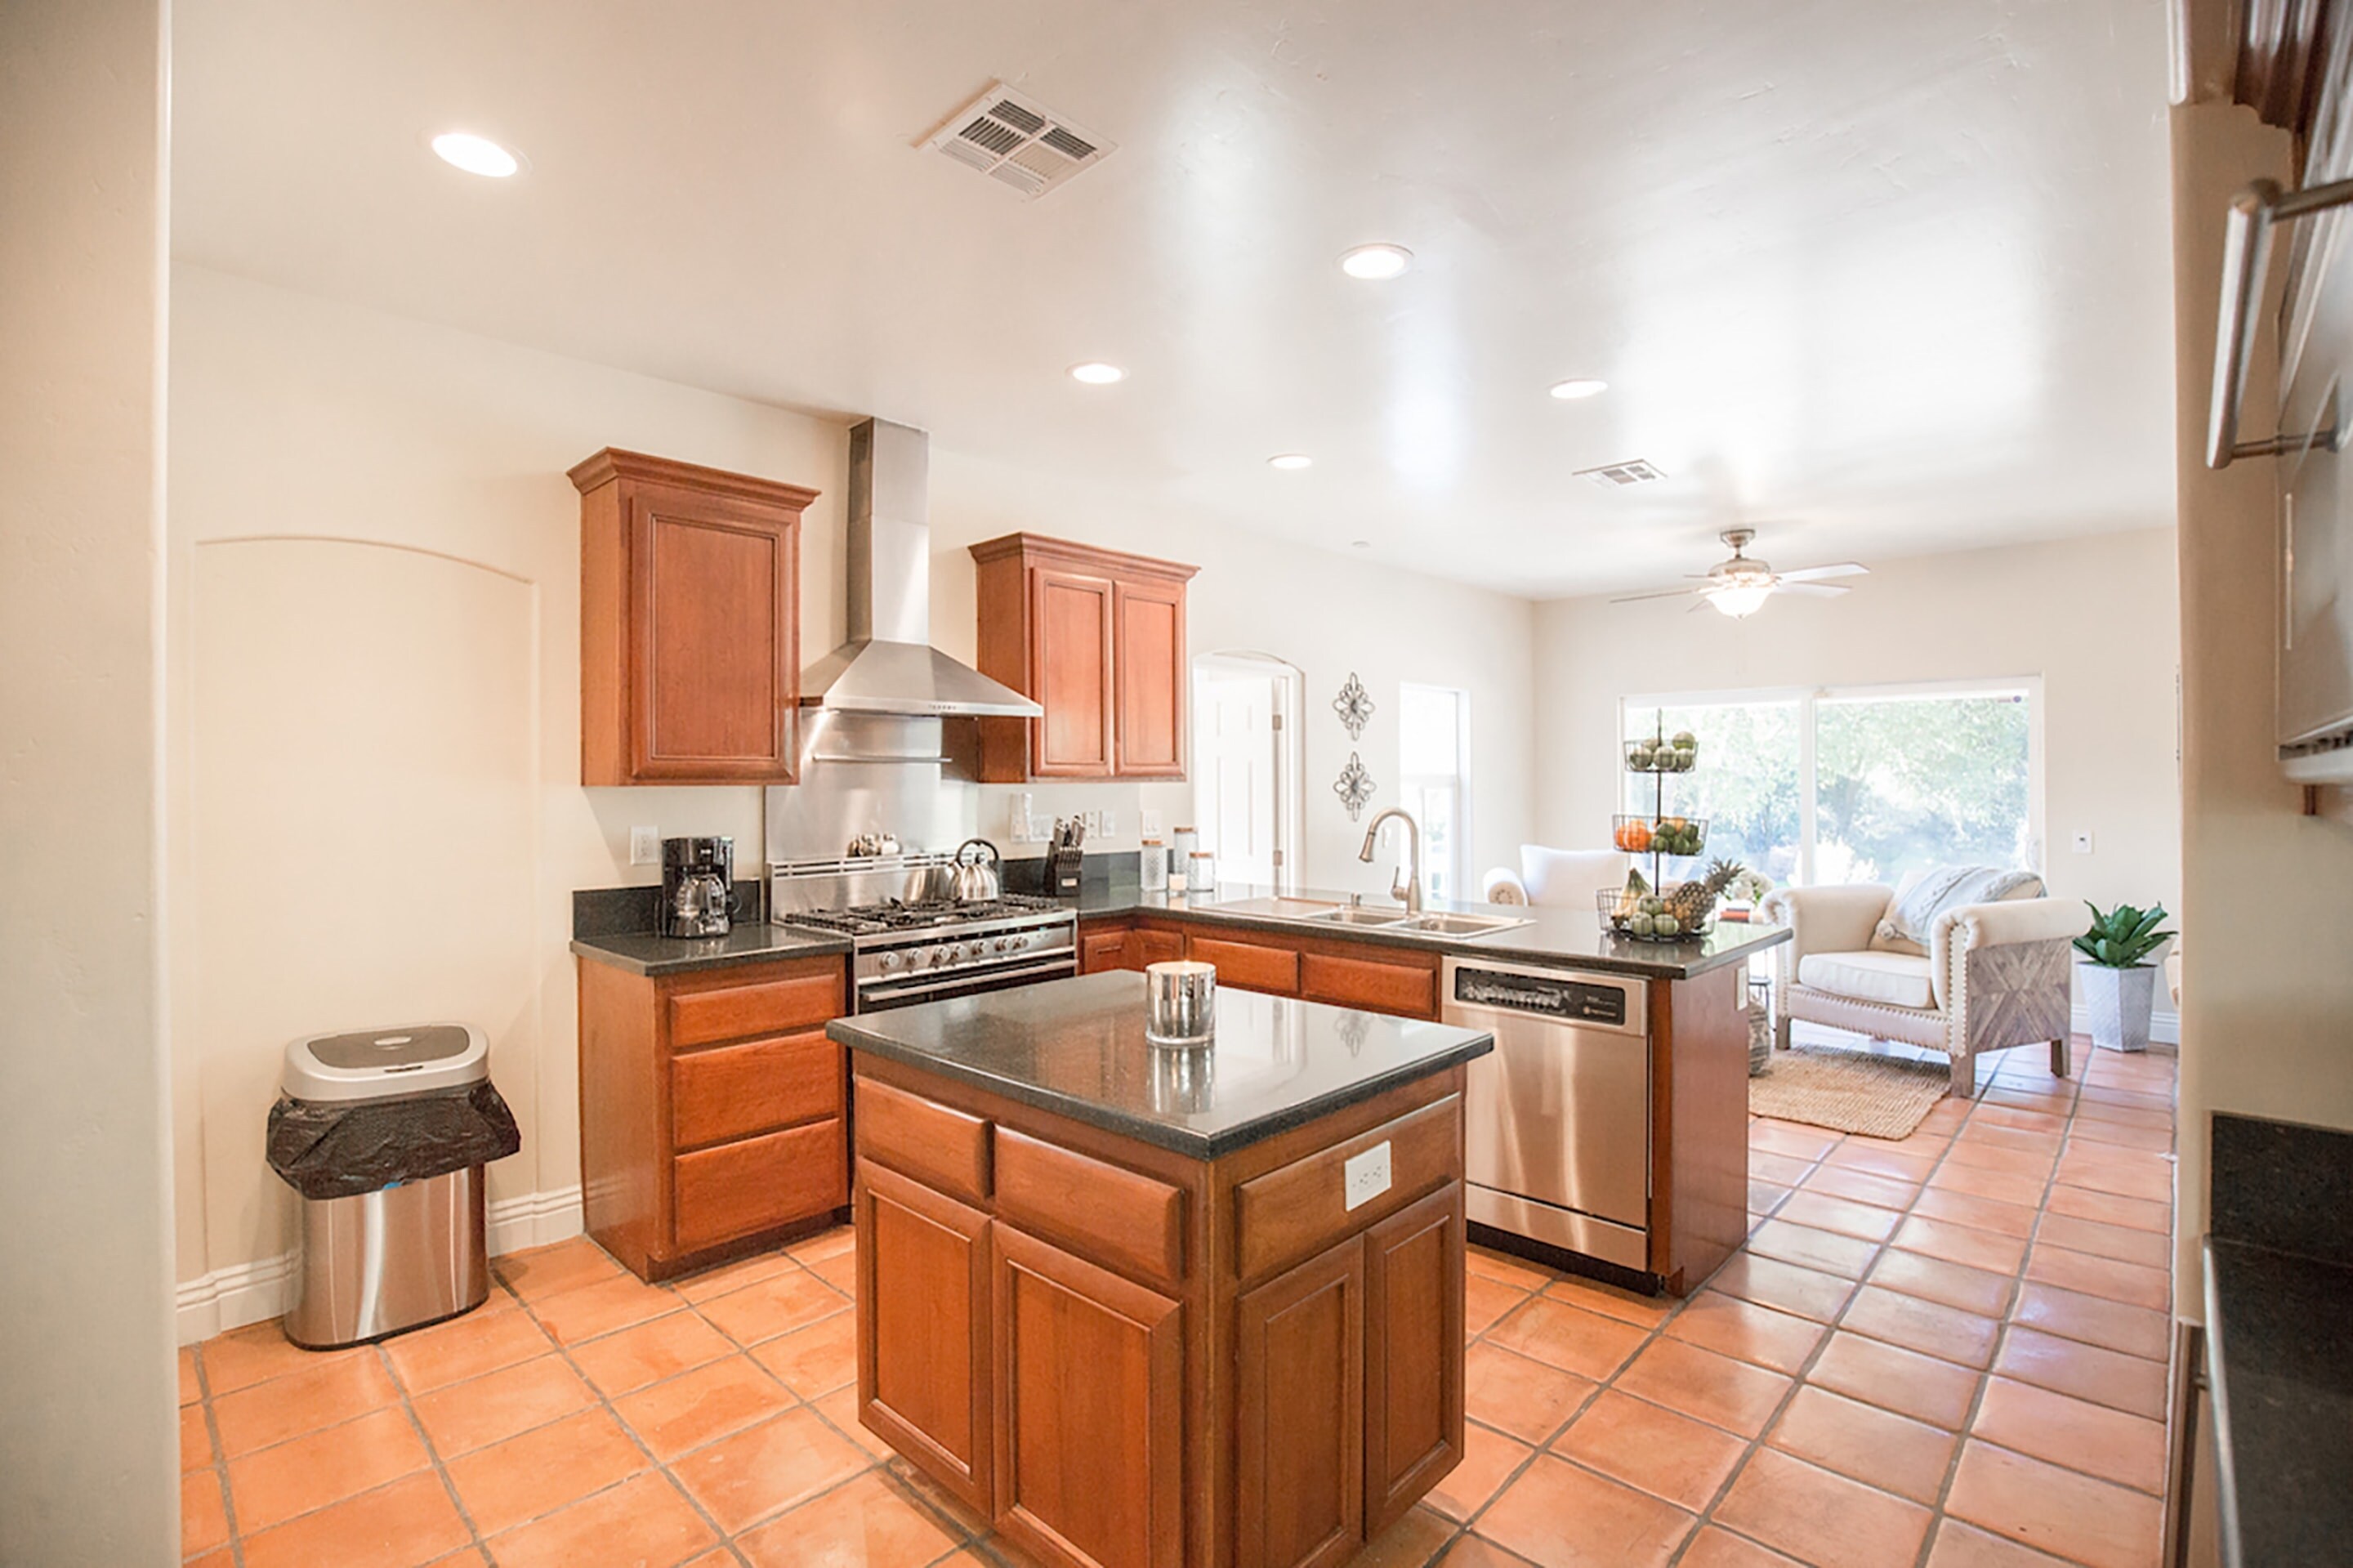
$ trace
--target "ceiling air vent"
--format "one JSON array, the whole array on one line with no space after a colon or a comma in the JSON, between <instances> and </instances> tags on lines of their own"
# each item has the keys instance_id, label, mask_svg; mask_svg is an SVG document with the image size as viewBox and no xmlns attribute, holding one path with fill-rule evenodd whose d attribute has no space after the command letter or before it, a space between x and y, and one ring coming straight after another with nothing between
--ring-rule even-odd
<instances>
[{"instance_id":1,"label":"ceiling air vent","mask_svg":"<svg viewBox=\"0 0 2353 1568\"><path fill-rule=\"evenodd\" d=\"M1051 190L1115 150L1113 144L1071 123L1067 118L997 82L950 118L922 144L1035 198Z\"/></svg>"},{"instance_id":2,"label":"ceiling air vent","mask_svg":"<svg viewBox=\"0 0 2353 1568\"><path fill-rule=\"evenodd\" d=\"M1574 476L1586 478L1607 489L1615 489L1663 479L1664 472L1647 460L1636 459L1576 471Z\"/></svg>"}]
</instances>

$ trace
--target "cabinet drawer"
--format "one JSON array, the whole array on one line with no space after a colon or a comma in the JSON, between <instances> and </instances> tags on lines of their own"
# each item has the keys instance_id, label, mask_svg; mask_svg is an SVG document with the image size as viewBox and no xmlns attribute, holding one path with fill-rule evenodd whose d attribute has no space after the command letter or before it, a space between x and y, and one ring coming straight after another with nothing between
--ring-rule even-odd
<instances>
[{"instance_id":1,"label":"cabinet drawer","mask_svg":"<svg viewBox=\"0 0 2353 1568\"><path fill-rule=\"evenodd\" d=\"M690 1252L820 1214L848 1202L848 1171L843 1121L834 1118L679 1156L675 1160L675 1245L681 1252Z\"/></svg>"},{"instance_id":2,"label":"cabinet drawer","mask_svg":"<svg viewBox=\"0 0 2353 1568\"><path fill-rule=\"evenodd\" d=\"M1180 930L1138 927L1129 935L1129 967L1141 970L1151 963L1177 961L1186 958L1186 938Z\"/></svg>"},{"instance_id":3,"label":"cabinet drawer","mask_svg":"<svg viewBox=\"0 0 2353 1568\"><path fill-rule=\"evenodd\" d=\"M1184 1192L1179 1188L1001 1127L996 1131L995 1174L997 1211L1001 1218L1120 1272L1175 1287L1183 1277Z\"/></svg>"},{"instance_id":4,"label":"cabinet drawer","mask_svg":"<svg viewBox=\"0 0 2353 1568\"><path fill-rule=\"evenodd\" d=\"M843 1114L842 1049L821 1032L814 1031L702 1051L677 1057L672 1064L673 1141L677 1149L689 1149Z\"/></svg>"},{"instance_id":5,"label":"cabinet drawer","mask_svg":"<svg viewBox=\"0 0 2353 1568\"><path fill-rule=\"evenodd\" d=\"M872 1079L860 1078L853 1092L858 1154L973 1203L987 1203L991 1185L988 1123L982 1118L936 1104Z\"/></svg>"},{"instance_id":6,"label":"cabinet drawer","mask_svg":"<svg viewBox=\"0 0 2353 1568\"><path fill-rule=\"evenodd\" d=\"M1300 955L1294 950L1256 943L1196 937L1188 938L1188 951L1191 959L1214 966L1219 984L1289 996L1298 994Z\"/></svg>"},{"instance_id":7,"label":"cabinet drawer","mask_svg":"<svg viewBox=\"0 0 2353 1568\"><path fill-rule=\"evenodd\" d=\"M1241 1278L1248 1280L1318 1252L1461 1174L1462 1128L1461 1097L1451 1095L1355 1137L1240 1184L1236 1190L1239 1264ZM1345 1200L1345 1162L1384 1143L1389 1145L1390 1183L1387 1191L1351 1210Z\"/></svg>"},{"instance_id":8,"label":"cabinet drawer","mask_svg":"<svg viewBox=\"0 0 2353 1568\"><path fill-rule=\"evenodd\" d=\"M670 1044L678 1049L763 1034L776 1034L822 1024L842 1013L841 969L839 960L828 960L819 969L758 983L672 993L668 1001Z\"/></svg>"},{"instance_id":9,"label":"cabinet drawer","mask_svg":"<svg viewBox=\"0 0 2353 1568\"><path fill-rule=\"evenodd\" d=\"M1091 974L1128 968L1130 933L1124 930L1082 932L1081 936L1081 972Z\"/></svg>"},{"instance_id":10,"label":"cabinet drawer","mask_svg":"<svg viewBox=\"0 0 2353 1568\"><path fill-rule=\"evenodd\" d=\"M1437 973L1433 967L1307 952L1300 959L1301 995L1312 1000L1389 1013L1425 1018L1437 1017Z\"/></svg>"}]
</instances>

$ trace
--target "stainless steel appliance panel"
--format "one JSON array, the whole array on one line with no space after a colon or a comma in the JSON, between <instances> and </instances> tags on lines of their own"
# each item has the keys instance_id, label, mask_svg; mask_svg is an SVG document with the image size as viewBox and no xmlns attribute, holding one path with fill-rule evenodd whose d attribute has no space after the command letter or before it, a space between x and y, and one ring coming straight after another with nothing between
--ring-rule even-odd
<instances>
[{"instance_id":1,"label":"stainless steel appliance panel","mask_svg":"<svg viewBox=\"0 0 2353 1568\"><path fill-rule=\"evenodd\" d=\"M1470 1065L1466 1123L1467 1177L1476 1189L1561 1213L1548 1223L1554 1231L1580 1231L1574 1215L1646 1234L1649 1216L1651 1070L1643 981L1449 957L1442 970L1445 1022L1493 1032L1496 1049ZM1498 1227L1618 1261L1612 1252L1491 1219ZM1525 1216L1537 1211L1490 1204Z\"/></svg>"}]
</instances>

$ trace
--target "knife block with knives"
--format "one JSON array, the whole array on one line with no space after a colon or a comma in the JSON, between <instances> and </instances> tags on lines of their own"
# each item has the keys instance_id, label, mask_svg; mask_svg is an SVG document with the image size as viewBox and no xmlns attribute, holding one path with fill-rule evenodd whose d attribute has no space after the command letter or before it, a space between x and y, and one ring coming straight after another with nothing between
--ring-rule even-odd
<instances>
[{"instance_id":1,"label":"knife block with knives","mask_svg":"<svg viewBox=\"0 0 2353 1568\"><path fill-rule=\"evenodd\" d=\"M1076 819L1067 820L1057 818L1050 836L1048 854L1047 890L1055 896L1077 895L1081 888L1084 824Z\"/></svg>"}]
</instances>

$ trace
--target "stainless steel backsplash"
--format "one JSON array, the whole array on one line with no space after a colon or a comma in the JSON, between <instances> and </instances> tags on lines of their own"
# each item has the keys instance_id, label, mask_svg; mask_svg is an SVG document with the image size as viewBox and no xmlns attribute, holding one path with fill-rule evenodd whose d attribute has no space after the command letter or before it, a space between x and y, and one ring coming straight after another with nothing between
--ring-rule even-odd
<instances>
[{"instance_id":1,"label":"stainless steel backsplash","mask_svg":"<svg viewBox=\"0 0 2353 1568\"><path fill-rule=\"evenodd\" d=\"M867 832L895 834L908 852L948 852L978 832L977 728L973 720L857 714L808 708L801 710L800 783L766 790L766 858L770 863L829 860L842 856L852 839Z\"/></svg>"}]
</instances>

